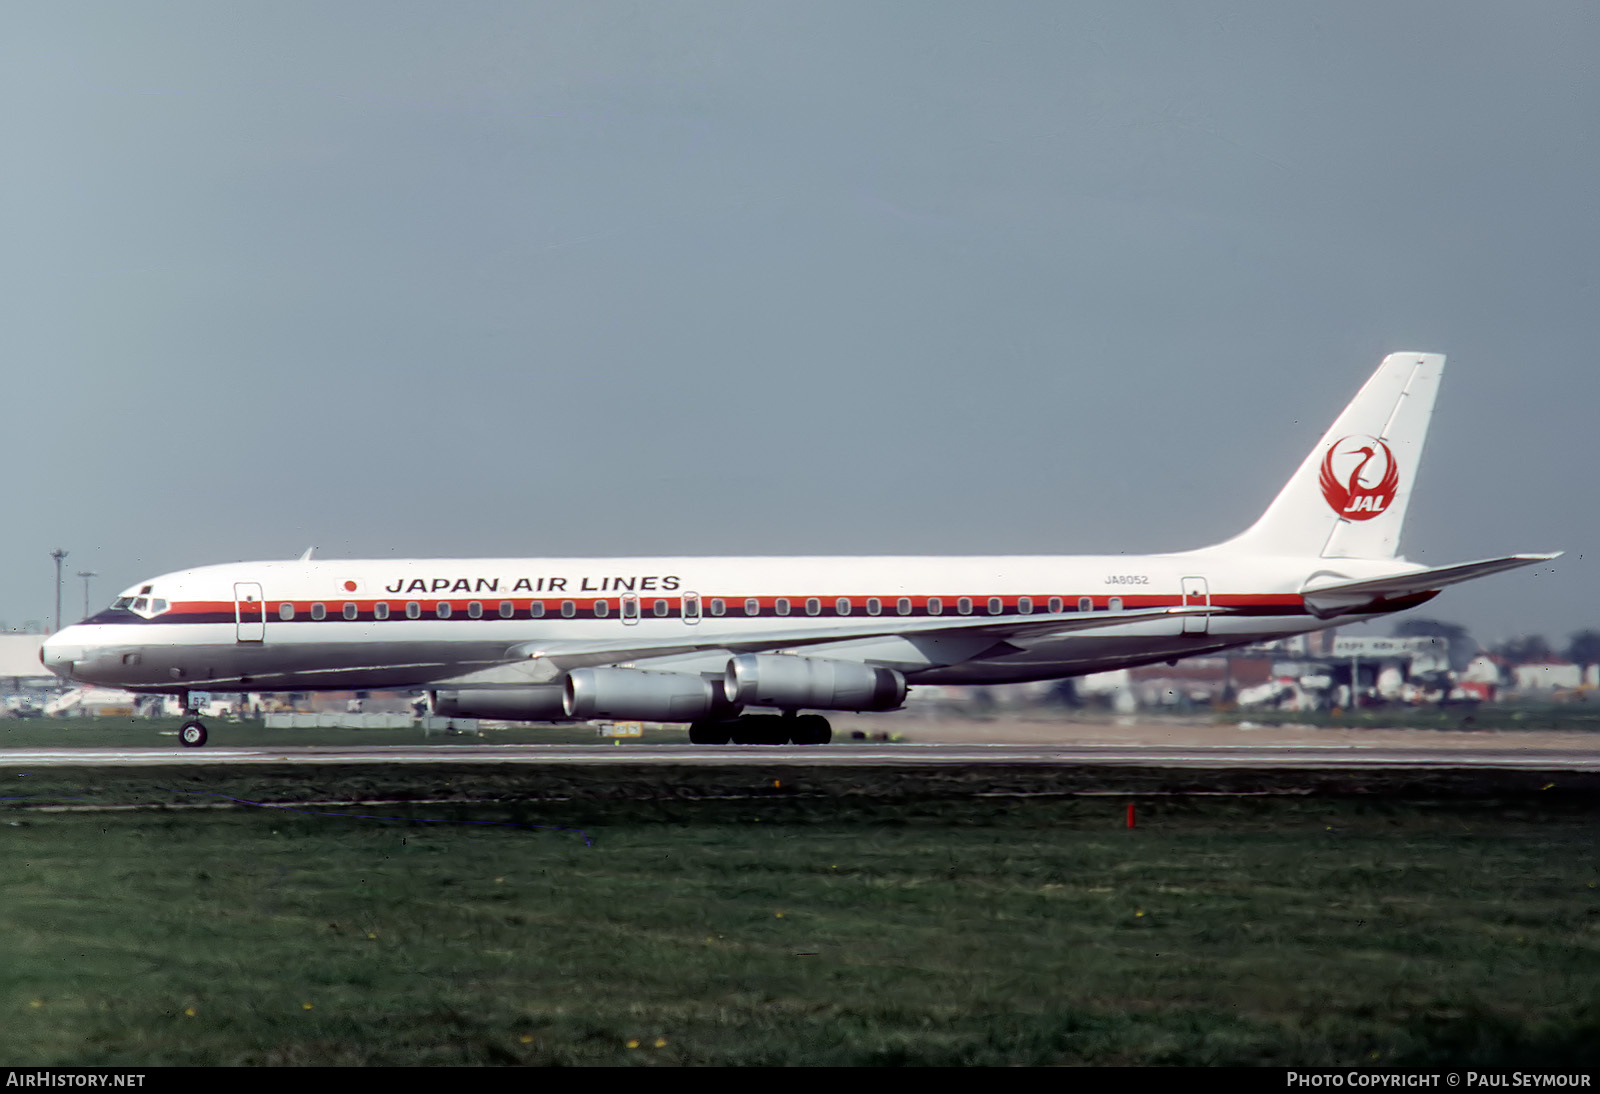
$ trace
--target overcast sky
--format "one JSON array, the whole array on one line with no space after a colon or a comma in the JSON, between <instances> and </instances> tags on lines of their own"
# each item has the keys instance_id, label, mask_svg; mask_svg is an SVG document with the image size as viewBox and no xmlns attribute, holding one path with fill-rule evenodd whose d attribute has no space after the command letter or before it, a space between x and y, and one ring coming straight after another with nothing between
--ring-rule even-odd
<instances>
[{"instance_id":1,"label":"overcast sky","mask_svg":"<svg viewBox=\"0 0 1600 1094\"><path fill-rule=\"evenodd\" d=\"M1126 553L1202 547L1248 525L1385 353L1421 349L1450 355L1403 551L1433 565L1523 550L1567 550L1558 563L1455 588L1419 613L1465 623L1480 640L1600 627L1596 414L1600 399L1600 6L1574 3L950 3L32 2L0 5L0 326L8 471L0 554L0 619L12 627L53 613L53 547L68 549L65 615L81 613L85 569L97 607L140 578L195 565L252 558L495 555Z\"/></svg>"}]
</instances>

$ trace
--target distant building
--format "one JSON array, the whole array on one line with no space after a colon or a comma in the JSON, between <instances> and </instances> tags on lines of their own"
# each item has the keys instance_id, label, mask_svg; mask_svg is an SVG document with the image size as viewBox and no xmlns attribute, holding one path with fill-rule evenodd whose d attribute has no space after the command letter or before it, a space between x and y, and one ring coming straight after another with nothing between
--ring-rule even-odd
<instances>
[{"instance_id":1,"label":"distant building","mask_svg":"<svg viewBox=\"0 0 1600 1094\"><path fill-rule=\"evenodd\" d=\"M1270 678L1272 662L1265 656L1236 656L1232 657L1197 657L1180 660L1175 665L1159 664L1139 666L1128 671L1128 685L1140 705L1154 707L1199 704L1205 705L1225 700L1233 693L1262 684Z\"/></svg>"},{"instance_id":2,"label":"distant building","mask_svg":"<svg viewBox=\"0 0 1600 1094\"><path fill-rule=\"evenodd\" d=\"M1514 667L1515 686L1520 691L1554 691L1560 689L1579 688L1583 683L1583 671L1580 666L1566 662L1548 662L1518 665Z\"/></svg>"}]
</instances>

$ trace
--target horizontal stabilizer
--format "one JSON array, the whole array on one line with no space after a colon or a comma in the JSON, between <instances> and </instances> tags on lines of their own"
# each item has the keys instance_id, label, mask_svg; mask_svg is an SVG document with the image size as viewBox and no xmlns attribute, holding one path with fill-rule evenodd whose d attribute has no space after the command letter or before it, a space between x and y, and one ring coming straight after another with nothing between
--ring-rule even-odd
<instances>
[{"instance_id":1,"label":"horizontal stabilizer","mask_svg":"<svg viewBox=\"0 0 1600 1094\"><path fill-rule=\"evenodd\" d=\"M1301 591L1307 607L1321 619L1367 608L1374 603L1439 590L1446 586L1557 558L1562 552L1517 555L1414 571L1383 578L1338 582L1306 588Z\"/></svg>"}]
</instances>

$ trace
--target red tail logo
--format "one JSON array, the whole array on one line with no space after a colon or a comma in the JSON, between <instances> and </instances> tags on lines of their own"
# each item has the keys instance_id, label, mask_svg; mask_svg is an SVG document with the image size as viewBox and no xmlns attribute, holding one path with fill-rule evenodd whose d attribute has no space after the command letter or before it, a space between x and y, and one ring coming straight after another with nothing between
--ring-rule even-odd
<instances>
[{"instance_id":1,"label":"red tail logo","mask_svg":"<svg viewBox=\"0 0 1600 1094\"><path fill-rule=\"evenodd\" d=\"M1352 435L1335 442L1329 449L1321 465L1320 484L1323 495L1330 507L1343 518L1350 520L1368 520L1384 513L1393 501L1399 486L1398 467L1391 451L1384 441L1367 435Z\"/></svg>"}]
</instances>

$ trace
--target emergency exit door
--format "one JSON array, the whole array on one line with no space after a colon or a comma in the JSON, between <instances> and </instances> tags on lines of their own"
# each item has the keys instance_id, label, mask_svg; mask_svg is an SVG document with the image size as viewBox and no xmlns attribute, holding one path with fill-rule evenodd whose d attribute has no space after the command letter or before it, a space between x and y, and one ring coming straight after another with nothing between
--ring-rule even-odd
<instances>
[{"instance_id":1,"label":"emergency exit door","mask_svg":"<svg viewBox=\"0 0 1600 1094\"><path fill-rule=\"evenodd\" d=\"M260 584L255 583L235 583L236 642L263 642L266 618L266 607Z\"/></svg>"},{"instance_id":2,"label":"emergency exit door","mask_svg":"<svg viewBox=\"0 0 1600 1094\"><path fill-rule=\"evenodd\" d=\"M1208 607L1210 603L1207 581L1204 577L1193 576L1181 578L1183 602L1183 607ZM1203 615L1183 617L1183 633L1208 633L1209 623L1209 616Z\"/></svg>"}]
</instances>

